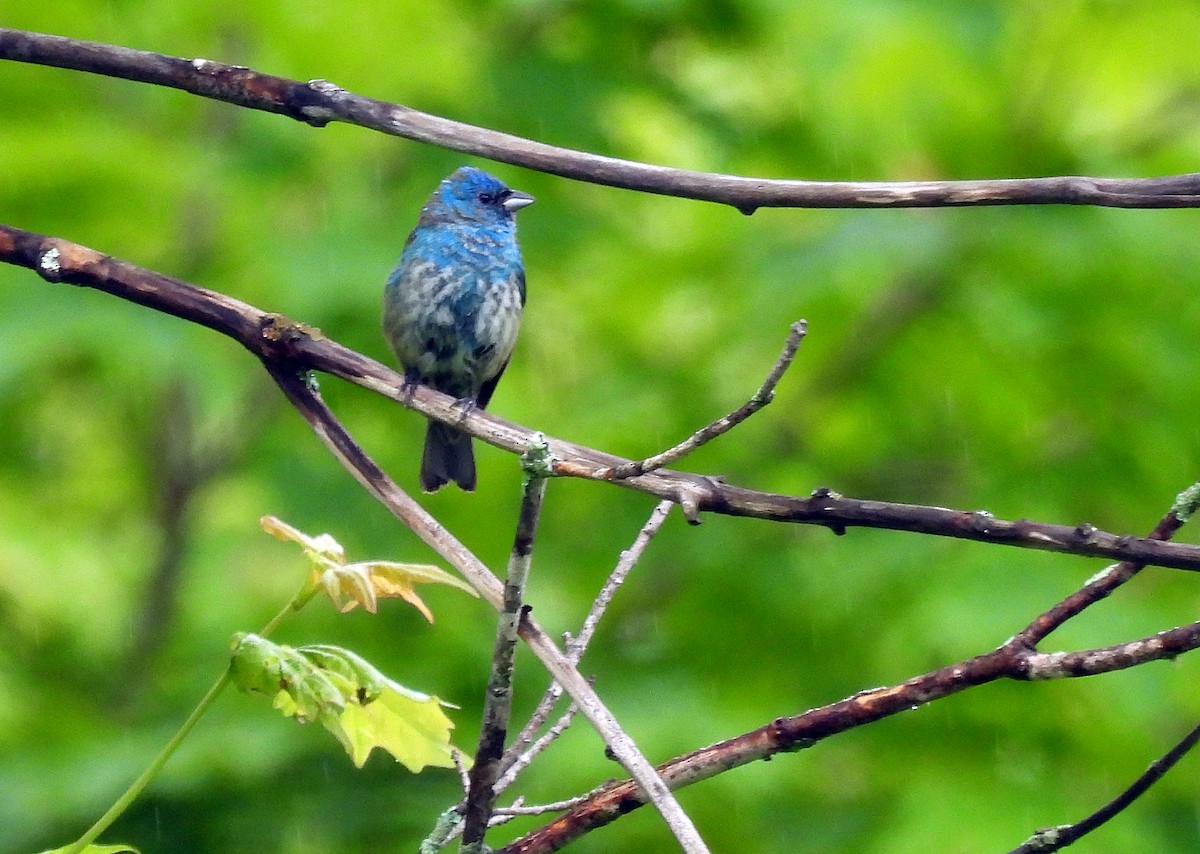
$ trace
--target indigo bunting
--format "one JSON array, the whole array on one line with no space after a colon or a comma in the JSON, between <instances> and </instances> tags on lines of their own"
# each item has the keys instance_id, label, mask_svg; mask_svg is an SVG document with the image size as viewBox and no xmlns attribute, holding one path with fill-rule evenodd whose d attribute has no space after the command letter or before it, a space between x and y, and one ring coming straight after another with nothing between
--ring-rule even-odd
<instances>
[{"instance_id":1,"label":"indigo bunting","mask_svg":"<svg viewBox=\"0 0 1200 854\"><path fill-rule=\"evenodd\" d=\"M418 382L455 397L464 408L486 407L513 352L526 296L525 270L517 241L514 213L535 201L531 195L510 189L497 178L477 168L463 166L441 182L426 203L384 290L383 332L402 367L409 387ZM419 478L423 491L434 492L452 480L468 492L477 484L471 437L450 426L430 420L427 428Z\"/></svg>"}]
</instances>

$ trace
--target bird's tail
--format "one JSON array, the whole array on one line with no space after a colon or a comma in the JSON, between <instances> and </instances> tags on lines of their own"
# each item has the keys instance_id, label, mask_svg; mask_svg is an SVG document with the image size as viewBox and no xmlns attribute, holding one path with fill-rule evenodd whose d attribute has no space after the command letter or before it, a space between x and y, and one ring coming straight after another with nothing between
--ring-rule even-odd
<instances>
[{"instance_id":1,"label":"bird's tail","mask_svg":"<svg viewBox=\"0 0 1200 854\"><path fill-rule=\"evenodd\" d=\"M476 471L471 439L468 435L442 423L430 422L427 428L419 479L422 489L428 493L435 492L451 480L465 491L474 491L476 484Z\"/></svg>"}]
</instances>

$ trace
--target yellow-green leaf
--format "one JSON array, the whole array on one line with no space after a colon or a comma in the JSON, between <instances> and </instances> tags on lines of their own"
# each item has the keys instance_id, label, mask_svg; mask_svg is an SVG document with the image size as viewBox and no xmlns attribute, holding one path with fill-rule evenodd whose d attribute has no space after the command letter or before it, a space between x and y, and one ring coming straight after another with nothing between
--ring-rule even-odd
<instances>
[{"instance_id":1,"label":"yellow-green leaf","mask_svg":"<svg viewBox=\"0 0 1200 854\"><path fill-rule=\"evenodd\" d=\"M243 691L267 694L273 697L273 705L286 715L294 716L301 722L317 719L328 727L336 727L337 718L351 693L358 688L338 673L328 671L311 661L301 652L286 645L276 644L257 635L240 633L235 635L230 671L235 685Z\"/></svg>"},{"instance_id":2,"label":"yellow-green leaf","mask_svg":"<svg viewBox=\"0 0 1200 854\"><path fill-rule=\"evenodd\" d=\"M375 700L364 705L348 704L342 713L340 723L347 740L347 749L356 766L362 767L372 750L377 746L391 753L396 760L415 773L427 766L454 767L453 753L457 750L450 744L450 733L454 725L442 710L442 704L437 698L409 691L391 682Z\"/></svg>"},{"instance_id":3,"label":"yellow-green leaf","mask_svg":"<svg viewBox=\"0 0 1200 854\"><path fill-rule=\"evenodd\" d=\"M454 587L477 597L477 592L466 582L433 565L382 561L369 561L326 568L320 573L320 580L330 598L344 612L360 604L371 613L375 612L377 599L399 598L416 607L429 622L433 622L433 615L414 589L415 584L438 583ZM348 597L346 603L342 604L342 596Z\"/></svg>"},{"instance_id":4,"label":"yellow-green leaf","mask_svg":"<svg viewBox=\"0 0 1200 854\"><path fill-rule=\"evenodd\" d=\"M307 535L276 517L270 515L261 517L260 524L266 532L282 540L296 542L300 544L309 558L316 564L324 564L328 562L345 563L345 549L327 532L314 537Z\"/></svg>"},{"instance_id":5,"label":"yellow-green leaf","mask_svg":"<svg viewBox=\"0 0 1200 854\"><path fill-rule=\"evenodd\" d=\"M432 612L414 590L415 584L436 583L451 586L475 596L477 592L467 583L437 566L387 561L369 561L347 564L343 547L327 533L312 537L272 516L263 516L260 521L264 530L277 538L299 543L312 565L309 590L323 588L333 604L345 613L361 604L369 613L376 613L379 598L399 598L416 607L429 622L433 622Z\"/></svg>"}]
</instances>

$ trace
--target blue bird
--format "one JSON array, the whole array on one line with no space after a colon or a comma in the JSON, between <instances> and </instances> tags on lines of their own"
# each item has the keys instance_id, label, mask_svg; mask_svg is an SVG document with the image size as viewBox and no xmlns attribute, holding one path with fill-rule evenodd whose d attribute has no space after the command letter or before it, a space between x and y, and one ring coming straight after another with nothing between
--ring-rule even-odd
<instances>
[{"instance_id":1,"label":"blue bird","mask_svg":"<svg viewBox=\"0 0 1200 854\"><path fill-rule=\"evenodd\" d=\"M443 180L426 203L384 290L383 332L402 367L409 389L418 382L455 397L464 408L485 407L490 399L514 349L526 296L525 270L517 241L514 213L535 201L531 195L510 189L496 177L465 165ZM475 489L476 473L471 437L452 427L432 420L427 427L419 480L423 491L434 492L452 480L467 492Z\"/></svg>"}]
</instances>

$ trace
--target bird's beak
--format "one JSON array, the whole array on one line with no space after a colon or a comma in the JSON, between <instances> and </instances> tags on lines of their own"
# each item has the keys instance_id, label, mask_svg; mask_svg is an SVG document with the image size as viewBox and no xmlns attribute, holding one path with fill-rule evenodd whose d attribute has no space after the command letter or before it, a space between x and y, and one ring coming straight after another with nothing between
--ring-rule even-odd
<instances>
[{"instance_id":1,"label":"bird's beak","mask_svg":"<svg viewBox=\"0 0 1200 854\"><path fill-rule=\"evenodd\" d=\"M534 197L526 193L513 190L509 194L501 204L509 213L513 213L531 204L535 201Z\"/></svg>"}]
</instances>

